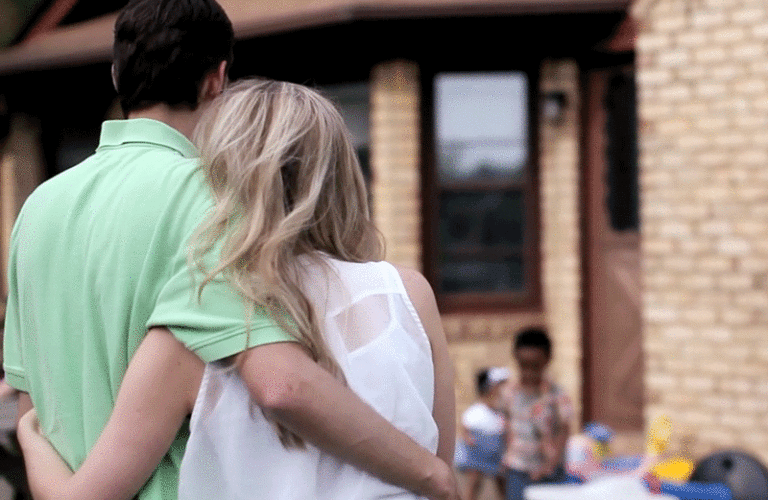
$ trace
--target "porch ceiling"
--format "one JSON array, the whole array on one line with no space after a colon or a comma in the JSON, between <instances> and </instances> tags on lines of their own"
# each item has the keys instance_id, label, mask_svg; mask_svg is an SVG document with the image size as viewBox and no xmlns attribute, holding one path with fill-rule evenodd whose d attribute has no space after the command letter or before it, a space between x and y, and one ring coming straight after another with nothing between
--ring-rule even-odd
<instances>
[{"instance_id":1,"label":"porch ceiling","mask_svg":"<svg viewBox=\"0 0 768 500\"><path fill-rule=\"evenodd\" d=\"M218 0L232 20L238 40L263 35L311 27L344 23L356 20L373 19L532 14L625 11L632 0L284 0L279 2L263 0ZM111 58L114 24L117 14L110 14L93 20L55 29L0 52L0 75L107 61Z\"/></svg>"}]
</instances>

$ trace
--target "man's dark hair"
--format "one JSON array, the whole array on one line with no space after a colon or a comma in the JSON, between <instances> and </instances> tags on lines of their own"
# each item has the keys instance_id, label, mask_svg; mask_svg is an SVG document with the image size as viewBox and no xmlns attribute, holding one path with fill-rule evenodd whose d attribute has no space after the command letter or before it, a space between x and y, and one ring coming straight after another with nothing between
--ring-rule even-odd
<instances>
[{"instance_id":1,"label":"man's dark hair","mask_svg":"<svg viewBox=\"0 0 768 500\"><path fill-rule=\"evenodd\" d=\"M124 114L162 102L173 107L183 107L193 110L197 107L199 94L204 76L217 68L221 60L231 64L234 39L232 24L223 9L213 0L131 0L118 16L115 26L114 59L118 94Z\"/></svg>"},{"instance_id":2,"label":"man's dark hair","mask_svg":"<svg viewBox=\"0 0 768 500\"><path fill-rule=\"evenodd\" d=\"M550 359L552 350L552 343L546 331L542 328L528 328L520 331L515 337L513 345L513 352L514 352L523 347L532 347L542 349Z\"/></svg>"}]
</instances>

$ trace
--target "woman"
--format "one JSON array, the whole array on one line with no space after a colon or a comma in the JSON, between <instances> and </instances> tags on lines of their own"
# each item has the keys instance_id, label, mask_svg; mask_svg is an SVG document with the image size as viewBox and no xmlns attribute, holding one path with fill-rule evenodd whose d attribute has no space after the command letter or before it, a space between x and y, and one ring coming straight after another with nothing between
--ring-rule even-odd
<instances>
[{"instance_id":1,"label":"woman","mask_svg":"<svg viewBox=\"0 0 768 500\"><path fill-rule=\"evenodd\" d=\"M387 420L448 463L452 461L455 430L452 370L432 290L420 274L379 261L383 252L380 236L370 220L363 177L341 117L330 102L308 88L288 83L254 80L234 84L202 118L195 141L201 149L205 173L216 200L215 210L195 236L191 255L201 273L200 294L209 280L225 277L242 295L271 314L317 362L342 379ZM304 443L288 429L275 425L254 405L232 362L202 363L162 329L152 329L134 357L121 387L113 415L83 466L73 475L37 431L33 413L20 422L20 438L34 495L39 499L131 499L150 474L183 420L191 412L191 433L181 468L179 499L279 499L416 498L412 494L384 483ZM221 260L214 266L206 265L202 257L216 250Z\"/></svg>"}]
</instances>

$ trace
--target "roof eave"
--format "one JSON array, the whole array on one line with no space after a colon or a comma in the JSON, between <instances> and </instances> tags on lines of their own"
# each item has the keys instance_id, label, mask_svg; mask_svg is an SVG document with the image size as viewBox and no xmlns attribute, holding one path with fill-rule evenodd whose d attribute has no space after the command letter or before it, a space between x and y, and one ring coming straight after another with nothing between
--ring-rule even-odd
<instances>
[{"instance_id":1,"label":"roof eave","mask_svg":"<svg viewBox=\"0 0 768 500\"><path fill-rule=\"evenodd\" d=\"M313 1L303 5L280 3L263 5L245 0L218 0L231 17L238 40L301 29L364 20L506 15L555 14L626 11L632 0L327 0L323 2ZM83 65L110 61L112 53L114 24L117 14L111 14L93 20L53 30L0 52L0 76L59 67Z\"/></svg>"}]
</instances>

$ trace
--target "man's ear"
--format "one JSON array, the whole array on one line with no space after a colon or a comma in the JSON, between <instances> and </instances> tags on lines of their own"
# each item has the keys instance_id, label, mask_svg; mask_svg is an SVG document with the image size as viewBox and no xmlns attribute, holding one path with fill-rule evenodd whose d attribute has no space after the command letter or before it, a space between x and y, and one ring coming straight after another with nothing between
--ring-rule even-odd
<instances>
[{"instance_id":1,"label":"man's ear","mask_svg":"<svg viewBox=\"0 0 768 500\"><path fill-rule=\"evenodd\" d=\"M111 67L111 77L113 85L115 91L119 93L118 86L117 72L114 64L112 64Z\"/></svg>"},{"instance_id":2,"label":"man's ear","mask_svg":"<svg viewBox=\"0 0 768 500\"><path fill-rule=\"evenodd\" d=\"M223 90L225 86L227 78L226 72L227 66L227 62L222 60L217 69L205 75L201 88L200 102L211 100L217 97Z\"/></svg>"}]
</instances>

